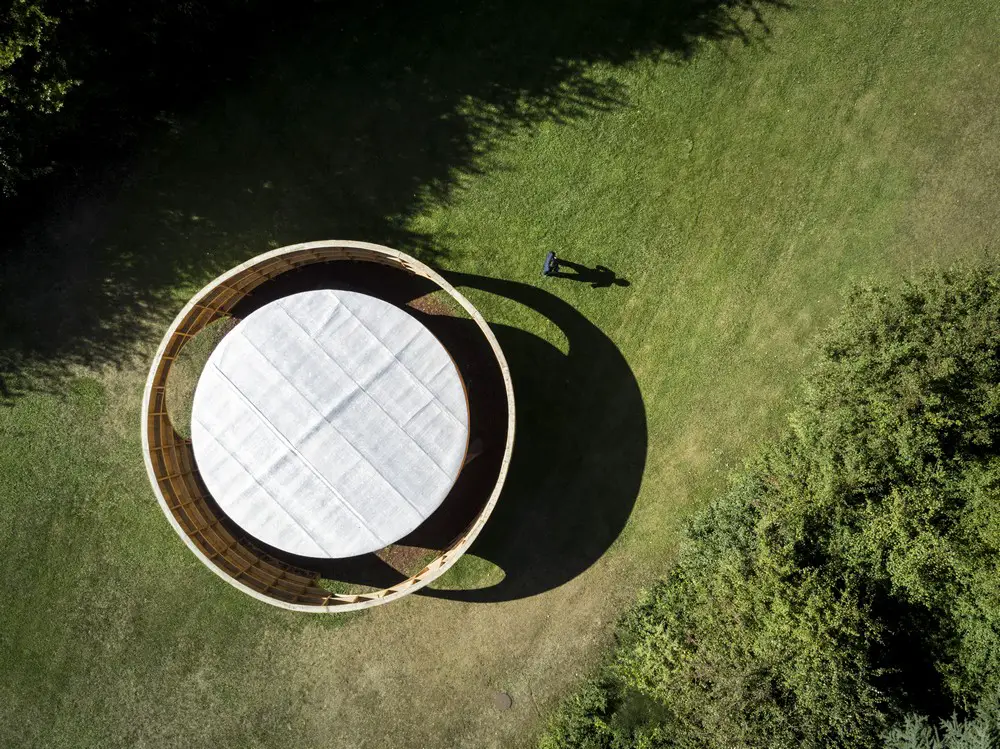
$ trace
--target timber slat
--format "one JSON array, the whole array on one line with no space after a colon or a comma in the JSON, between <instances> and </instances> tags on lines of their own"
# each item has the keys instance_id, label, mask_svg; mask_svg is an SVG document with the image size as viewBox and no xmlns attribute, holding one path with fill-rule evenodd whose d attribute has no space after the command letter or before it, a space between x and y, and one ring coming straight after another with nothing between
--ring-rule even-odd
<instances>
[{"instance_id":1,"label":"timber slat","mask_svg":"<svg viewBox=\"0 0 1000 749\"><path fill-rule=\"evenodd\" d=\"M376 245L336 241L307 243L265 253L211 282L172 324L151 367L150 377L146 388L143 439L150 481L165 511L171 515L201 556L203 562L220 570L235 584L248 588L278 606L325 611L345 607L358 608L377 605L407 594L443 573L461 555L479 532L494 507L505 479L513 445L514 422L512 389L506 360L486 322L470 303L431 268L400 252ZM503 374L508 402L508 435L500 475L487 503L469 529L436 559L418 573L395 586L364 594L337 594L318 587L319 573L279 561L234 538L203 496L189 439L176 434L167 409L166 388L172 366L185 344L215 320L231 316L230 310L257 287L287 272L320 262L346 261L374 263L403 270L431 280L452 296L470 315L488 340Z\"/></svg>"}]
</instances>

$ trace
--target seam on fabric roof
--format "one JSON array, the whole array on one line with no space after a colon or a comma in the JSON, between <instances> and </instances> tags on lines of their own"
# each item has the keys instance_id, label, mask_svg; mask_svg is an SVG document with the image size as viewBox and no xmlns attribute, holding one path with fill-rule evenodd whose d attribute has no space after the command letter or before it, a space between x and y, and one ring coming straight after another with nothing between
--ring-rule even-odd
<instances>
[{"instance_id":1,"label":"seam on fabric roof","mask_svg":"<svg viewBox=\"0 0 1000 749\"><path fill-rule=\"evenodd\" d=\"M393 368L394 364L402 364L397 357L393 356L377 369L370 378L367 384L357 383L362 387L366 389L366 393L369 385L375 382L384 374ZM425 397L425 402L433 402L439 400L433 392L429 388L425 387L426 392ZM418 329L410 342L409 340L406 345L420 337L420 332ZM361 327L373 338L377 339L371 331L362 325ZM407 371L410 376L409 379L413 379L413 375ZM383 343L382 348L387 348ZM449 412L448 416L453 416Z\"/></svg>"},{"instance_id":2,"label":"seam on fabric roof","mask_svg":"<svg viewBox=\"0 0 1000 749\"><path fill-rule=\"evenodd\" d=\"M344 375L354 383L360 391L364 393L386 416L394 426L396 426L401 432L407 436L410 440L431 462L439 471L444 476L451 481L453 481L451 474L442 467L432 455L430 455L402 425L394 419L392 415L382 406L380 402L369 393L366 387L362 385L348 372L336 360L332 355L316 342L316 346L323 354L323 355L337 366ZM308 337L310 334L306 328L283 308L282 310ZM432 395L432 401L438 402L440 405L440 401ZM463 430L467 432L469 429L460 423L458 424L463 427ZM365 327L365 329L374 337L374 333ZM372 464L373 468L382 475L380 471ZM441 404L443 410L447 411L446 407ZM362 452L356 447L355 448L360 453ZM310 337L310 340L315 341L315 339ZM331 422L331 426L336 428ZM426 517L421 513L420 513L422 517ZM387 479L385 480L392 485ZM393 485L393 489L397 488ZM405 496L400 492L401 496ZM329 420L326 421L330 424ZM285 378L287 382L289 380Z\"/></svg>"},{"instance_id":3,"label":"seam on fabric roof","mask_svg":"<svg viewBox=\"0 0 1000 749\"><path fill-rule=\"evenodd\" d=\"M314 411L342 437L345 443L371 467L379 476L405 503L411 507L422 520L428 517L385 476L372 462L361 450L348 439L343 434L336 426L329 421L326 417L302 392L294 383L290 381L260 349L248 338L244 334L243 339L260 355L264 362L274 370L295 392L299 394L310 408ZM320 476L321 480L323 480L351 510L363 523L365 522L345 498L330 485L324 477ZM316 470L308 460L292 446L292 448L314 471ZM289 319L293 320L304 333L309 336L308 332L296 321L289 314ZM322 353L343 371L343 369L325 351ZM382 538L377 534L365 523L366 526L378 540L382 541ZM344 373L349 379L357 384L350 375L345 372ZM346 402L352 396L348 395L342 402ZM321 352L324 350L321 347L317 346ZM310 336L308 340L315 341ZM290 447L291 443L285 440ZM390 415L389 419L392 420Z\"/></svg>"},{"instance_id":4,"label":"seam on fabric roof","mask_svg":"<svg viewBox=\"0 0 1000 749\"><path fill-rule=\"evenodd\" d=\"M328 548L309 532L287 508L283 506L276 496L263 484L257 478L254 474L226 445L222 443L200 419L195 420L205 429L205 434L224 449L229 456L238 464L250 478L255 483L272 499L274 503L315 545L318 549L327 554L331 554Z\"/></svg>"},{"instance_id":5,"label":"seam on fabric roof","mask_svg":"<svg viewBox=\"0 0 1000 749\"><path fill-rule=\"evenodd\" d=\"M441 402L444 411L462 426L466 427L461 418L450 410L446 404L445 404L412 372L378 336L350 308L347 304L341 301L342 305L355 320L370 333L373 338L394 358L407 373L413 381L430 394L433 399ZM421 325L420 321L413 320L417 325ZM438 340L439 345L444 346Z\"/></svg>"},{"instance_id":6,"label":"seam on fabric roof","mask_svg":"<svg viewBox=\"0 0 1000 749\"><path fill-rule=\"evenodd\" d=\"M427 378L429 383L435 379L443 372L450 367L454 368L457 372L457 365L449 353L447 359L447 360L443 362L441 366L434 374ZM465 393L465 388L461 388L462 401L468 408L467 400ZM443 398L441 402L443 403Z\"/></svg>"},{"instance_id":7,"label":"seam on fabric roof","mask_svg":"<svg viewBox=\"0 0 1000 749\"><path fill-rule=\"evenodd\" d=\"M295 448L291 443L260 410L217 365L213 365L222 377L239 397L243 400L277 438L290 449L315 476L319 479L362 525L373 538L384 545L388 543L368 525L366 521L353 507L304 455ZM280 502L277 497L271 496L286 512L290 512ZM329 554L330 552L324 545L318 544ZM284 376L279 370L278 375Z\"/></svg>"},{"instance_id":8,"label":"seam on fabric roof","mask_svg":"<svg viewBox=\"0 0 1000 749\"><path fill-rule=\"evenodd\" d=\"M323 319L316 326L316 330L321 330L326 327L337 313L342 304L340 298L330 290L325 290L329 292L323 296L332 297L336 304L329 308ZM291 316L288 310L286 303L289 297L284 297L278 300L277 306ZM312 333L308 334L312 337Z\"/></svg>"}]
</instances>

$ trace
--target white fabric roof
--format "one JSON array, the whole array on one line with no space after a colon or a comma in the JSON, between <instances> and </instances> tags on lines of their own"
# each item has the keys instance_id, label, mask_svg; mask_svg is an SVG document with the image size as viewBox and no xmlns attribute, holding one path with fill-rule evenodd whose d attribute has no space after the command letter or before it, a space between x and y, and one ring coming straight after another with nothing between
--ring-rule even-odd
<instances>
[{"instance_id":1,"label":"white fabric roof","mask_svg":"<svg viewBox=\"0 0 1000 749\"><path fill-rule=\"evenodd\" d=\"M224 512L253 536L280 549L304 556L338 558L372 552L408 534L437 508L451 489L463 464L468 444L468 405L460 375L446 349L421 323L398 307L368 295L346 291L320 290L291 295L258 309L237 325L214 350L198 382L192 406L192 447L202 479Z\"/></svg>"}]
</instances>

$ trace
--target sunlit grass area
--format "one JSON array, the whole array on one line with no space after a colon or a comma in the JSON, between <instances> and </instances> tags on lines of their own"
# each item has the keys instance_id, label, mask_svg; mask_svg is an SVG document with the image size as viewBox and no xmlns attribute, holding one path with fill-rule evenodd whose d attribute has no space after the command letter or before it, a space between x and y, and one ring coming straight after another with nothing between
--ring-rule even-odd
<instances>
[{"instance_id":1,"label":"sunlit grass area","mask_svg":"<svg viewBox=\"0 0 1000 749\"><path fill-rule=\"evenodd\" d=\"M530 746L550 709L599 659L618 613L669 563L683 518L715 491L751 446L775 434L809 358L809 339L832 317L847 286L992 253L1000 233L1000 66L995 43L1000 7L991 2L821 2L728 10L715 3L512 3L325 11L267 36L243 73L148 134L132 158L61 192L4 250L0 331L5 384L0 419L0 534L5 570L0 588L0 744L37 747ZM315 618L267 607L224 584L193 558L164 519L144 476L138 423L145 368L165 325L195 289L237 262L276 246L329 237L386 243L460 274L455 281L497 328L517 374L519 473L453 586L474 578L507 593L479 599L445 588L360 615ZM630 284L606 288L539 276L549 250L586 266L606 265ZM492 700L500 689L513 695L513 708L500 713Z\"/></svg>"}]
</instances>

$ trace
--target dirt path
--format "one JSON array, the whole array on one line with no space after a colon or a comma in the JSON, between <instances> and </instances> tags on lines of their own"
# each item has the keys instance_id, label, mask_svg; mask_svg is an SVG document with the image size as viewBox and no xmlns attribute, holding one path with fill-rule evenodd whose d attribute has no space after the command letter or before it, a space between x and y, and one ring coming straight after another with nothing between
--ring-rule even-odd
<instances>
[{"instance_id":1,"label":"dirt path","mask_svg":"<svg viewBox=\"0 0 1000 749\"><path fill-rule=\"evenodd\" d=\"M590 668L616 614L614 564L604 562L561 588L528 599L494 604L466 604L414 597L396 606L386 606L333 632L319 625L308 626L290 641L281 636L263 644L288 676L288 692L301 698L301 723L313 745L367 747L505 747L533 745L539 724L562 695ZM493 698L497 691L509 692L514 701L510 711L498 711Z\"/></svg>"}]
</instances>

